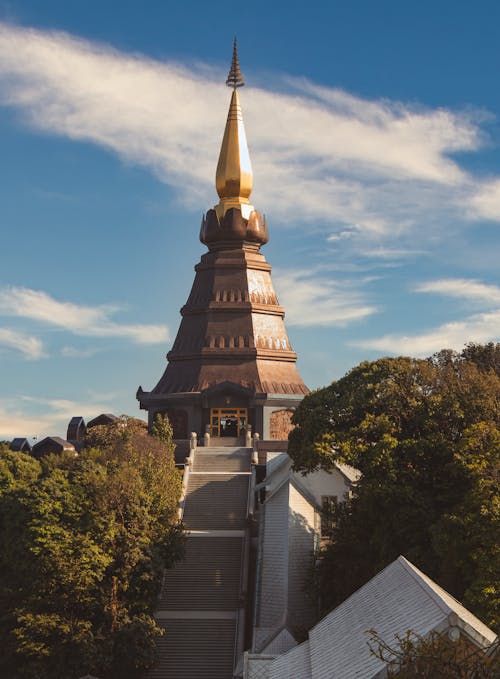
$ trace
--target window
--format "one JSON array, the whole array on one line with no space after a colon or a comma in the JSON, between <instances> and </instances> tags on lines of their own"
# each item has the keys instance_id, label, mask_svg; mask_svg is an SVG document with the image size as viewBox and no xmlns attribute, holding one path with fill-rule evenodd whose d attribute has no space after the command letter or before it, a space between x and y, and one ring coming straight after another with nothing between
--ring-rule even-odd
<instances>
[{"instance_id":1,"label":"window","mask_svg":"<svg viewBox=\"0 0 500 679\"><path fill-rule=\"evenodd\" d=\"M322 496L321 534L322 537L331 537L335 526L336 520L337 498L336 496Z\"/></svg>"}]
</instances>

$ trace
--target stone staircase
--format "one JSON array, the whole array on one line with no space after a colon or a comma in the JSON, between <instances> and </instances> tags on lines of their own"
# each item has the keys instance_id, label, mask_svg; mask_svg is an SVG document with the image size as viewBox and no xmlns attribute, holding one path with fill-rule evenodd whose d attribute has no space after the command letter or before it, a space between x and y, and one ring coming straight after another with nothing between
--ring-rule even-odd
<instances>
[{"instance_id":1,"label":"stone staircase","mask_svg":"<svg viewBox=\"0 0 500 679\"><path fill-rule=\"evenodd\" d=\"M251 475L251 449L235 447L211 447L194 450L194 460L186 472L188 476L184 506L183 519L187 532L185 560L166 572L156 618L166 631L158 645L160 660L158 667L147 675L149 679L233 679L236 647L242 632L238 627L244 619L242 594L246 553L246 535L248 492Z\"/></svg>"}]
</instances>

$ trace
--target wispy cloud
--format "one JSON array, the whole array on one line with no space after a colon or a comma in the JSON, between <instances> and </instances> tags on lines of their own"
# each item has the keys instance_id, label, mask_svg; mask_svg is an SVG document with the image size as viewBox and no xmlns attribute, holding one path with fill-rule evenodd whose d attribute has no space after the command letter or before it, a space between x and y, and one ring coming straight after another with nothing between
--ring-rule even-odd
<instances>
[{"instance_id":1,"label":"wispy cloud","mask_svg":"<svg viewBox=\"0 0 500 679\"><path fill-rule=\"evenodd\" d=\"M118 311L118 307L111 305L92 307L56 300L45 292L19 287L5 287L0 289L0 315L26 318L63 329L76 335L100 337L118 337L125 338L140 344L152 344L164 342L168 339L168 333L166 327L161 325L121 324L111 321L110 316Z\"/></svg>"},{"instance_id":2,"label":"wispy cloud","mask_svg":"<svg viewBox=\"0 0 500 679\"><path fill-rule=\"evenodd\" d=\"M473 218L476 217L482 218L496 222L500 221L500 179L495 178L485 182L477 188L477 189L464 203L464 207Z\"/></svg>"},{"instance_id":3,"label":"wispy cloud","mask_svg":"<svg viewBox=\"0 0 500 679\"><path fill-rule=\"evenodd\" d=\"M286 308L286 326L344 326L373 314L377 311L375 307L364 302L362 295L353 285L342 285L314 271L301 271L275 270L273 279L277 290L280 302Z\"/></svg>"},{"instance_id":4,"label":"wispy cloud","mask_svg":"<svg viewBox=\"0 0 500 679\"><path fill-rule=\"evenodd\" d=\"M497 178L484 185L464 170L453 156L455 152L474 151L481 147L483 114L426 108L384 100L366 100L337 89L322 88L307 81L282 78L287 94L250 87L243 101L256 179L255 202L272 209L274 218L321 220L325 229L337 222L353 224L367 237L394 236L418 223L431 227L445 215L450 219L500 218ZM31 126L77 140L90 141L115 152L126 161L146 166L178 189L184 200L198 207L215 201L212 178L227 102L222 83L224 75L205 65L189 68L173 62L159 62L140 55L131 55L62 33L26 29L3 23L0 27L0 101L18 109ZM462 206L470 197L467 216Z\"/></svg>"},{"instance_id":5,"label":"wispy cloud","mask_svg":"<svg viewBox=\"0 0 500 679\"><path fill-rule=\"evenodd\" d=\"M446 323L433 330L409 336L390 334L377 338L352 342L351 344L360 348L401 355L427 356L444 348L459 350L468 342L485 343L491 341L498 341L500 337L500 310L491 313L477 314L469 317L463 321Z\"/></svg>"},{"instance_id":6,"label":"wispy cloud","mask_svg":"<svg viewBox=\"0 0 500 679\"><path fill-rule=\"evenodd\" d=\"M416 292L432 293L466 300L470 300L483 305L492 306L500 305L500 287L482 283L480 281L468 279L441 279L418 284L415 288Z\"/></svg>"},{"instance_id":7,"label":"wispy cloud","mask_svg":"<svg viewBox=\"0 0 500 679\"><path fill-rule=\"evenodd\" d=\"M46 354L43 343L38 337L31 336L19 331L8 328L0 328L0 350L2 346L18 352L28 359L33 360L44 358Z\"/></svg>"},{"instance_id":8,"label":"wispy cloud","mask_svg":"<svg viewBox=\"0 0 500 679\"><path fill-rule=\"evenodd\" d=\"M360 253L365 257L384 260L394 260L407 259L422 255L426 253L425 250L405 248L376 247L369 250L363 251Z\"/></svg>"},{"instance_id":9,"label":"wispy cloud","mask_svg":"<svg viewBox=\"0 0 500 679\"><path fill-rule=\"evenodd\" d=\"M0 399L0 439L11 439L17 436L24 436L31 437L36 436L40 439L48 435L66 436L66 432L70 419L74 416L81 416L88 420L103 412L113 411L110 405L112 395L91 396L87 400L77 401L65 399L47 399L12 395L7 399Z\"/></svg>"},{"instance_id":10,"label":"wispy cloud","mask_svg":"<svg viewBox=\"0 0 500 679\"><path fill-rule=\"evenodd\" d=\"M489 310L471 315L462 320L444 323L436 328L409 336L401 334L388 334L381 337L352 342L351 344L361 348L397 354L408 354L416 356L425 356L445 348L460 350L468 342L482 343L500 340L500 287L482 283L476 280L464 279L440 279L419 284L413 289L417 292L437 294L461 300L474 302L475 307Z\"/></svg>"},{"instance_id":11,"label":"wispy cloud","mask_svg":"<svg viewBox=\"0 0 500 679\"><path fill-rule=\"evenodd\" d=\"M328 236L327 239L328 242L336 242L344 240L351 239L355 235L356 231L353 229L342 229Z\"/></svg>"}]
</instances>

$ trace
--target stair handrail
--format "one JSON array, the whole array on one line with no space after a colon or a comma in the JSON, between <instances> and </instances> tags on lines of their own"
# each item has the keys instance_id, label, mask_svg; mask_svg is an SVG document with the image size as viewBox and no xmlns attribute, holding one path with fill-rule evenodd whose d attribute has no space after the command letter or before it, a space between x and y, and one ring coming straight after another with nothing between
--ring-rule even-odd
<instances>
[{"instance_id":1,"label":"stair handrail","mask_svg":"<svg viewBox=\"0 0 500 679\"><path fill-rule=\"evenodd\" d=\"M239 660L243 655L244 651L245 637L245 627L246 609L248 589L249 573L250 544L251 540L249 522L253 514L253 510L254 494L256 474L255 465L251 458L251 472L248 485L247 504L247 509L246 513L247 525L244 532L240 571L240 596L241 604L237 612L235 642L233 666L236 670Z\"/></svg>"},{"instance_id":2,"label":"stair handrail","mask_svg":"<svg viewBox=\"0 0 500 679\"><path fill-rule=\"evenodd\" d=\"M245 625L249 570L248 566L250 546L250 530L247 526L244 533L240 572L240 605L237 612L233 665L235 671L239 660L243 655L245 642Z\"/></svg>"},{"instance_id":3,"label":"stair handrail","mask_svg":"<svg viewBox=\"0 0 500 679\"><path fill-rule=\"evenodd\" d=\"M197 436L195 432L191 432L189 456L185 458L185 463L182 482L181 493L178 505L178 517L179 521L182 521L184 513L189 477L194 464L194 459L197 446Z\"/></svg>"},{"instance_id":4,"label":"stair handrail","mask_svg":"<svg viewBox=\"0 0 500 679\"><path fill-rule=\"evenodd\" d=\"M247 500L247 518L252 518L254 514L255 497L256 485L256 468L255 464L252 459L251 468L251 475L249 481L248 493Z\"/></svg>"}]
</instances>

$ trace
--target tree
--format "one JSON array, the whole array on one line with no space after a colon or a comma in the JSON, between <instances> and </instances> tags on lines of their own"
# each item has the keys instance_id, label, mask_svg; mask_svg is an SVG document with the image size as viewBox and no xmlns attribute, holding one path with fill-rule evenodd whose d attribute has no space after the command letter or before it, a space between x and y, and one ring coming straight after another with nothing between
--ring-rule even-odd
<instances>
[{"instance_id":1,"label":"tree","mask_svg":"<svg viewBox=\"0 0 500 679\"><path fill-rule=\"evenodd\" d=\"M370 650L373 655L387 664L387 679L496 679L500 673L500 657L497 644L485 650L473 646L463 638L453 641L445 634L432 633L425 637L410 630L404 635L396 635L394 644L386 642L375 630L370 630Z\"/></svg>"},{"instance_id":2,"label":"tree","mask_svg":"<svg viewBox=\"0 0 500 679\"><path fill-rule=\"evenodd\" d=\"M352 499L338 506L332 541L324 551L320 577L323 608L327 609L339 603L399 555L403 554L491 624L499 625L497 586L499 567L495 536L500 528L498 500L494 491L498 470L498 438L500 430L500 377L491 366L497 348L470 345L461 356L445 350L429 359L386 358L360 364L341 379L305 398L294 414L295 428L290 435L289 452L296 470L306 473L318 468L331 469L335 459L358 467L362 475Z\"/></svg>"},{"instance_id":3,"label":"tree","mask_svg":"<svg viewBox=\"0 0 500 679\"><path fill-rule=\"evenodd\" d=\"M85 448L78 457L50 455L38 461L28 455L6 452L0 453L0 611L0 633L7 643L0 660L0 675L19 679L73 679L87 672L106 677L135 677L154 663L155 641L162 632L152 615L161 584L163 570L182 555L182 543L176 510L182 481L173 461L171 440L160 441L150 436L140 426L123 419L100 434L104 443L100 448Z\"/></svg>"},{"instance_id":4,"label":"tree","mask_svg":"<svg viewBox=\"0 0 500 679\"><path fill-rule=\"evenodd\" d=\"M155 416L151 434L167 445L172 442L173 438L173 428L171 424L167 415L159 413Z\"/></svg>"},{"instance_id":5,"label":"tree","mask_svg":"<svg viewBox=\"0 0 500 679\"><path fill-rule=\"evenodd\" d=\"M487 372L491 370L500 376L500 343L489 342L488 344L483 345L472 343L467 344L460 356L465 359L473 362L482 370Z\"/></svg>"},{"instance_id":6,"label":"tree","mask_svg":"<svg viewBox=\"0 0 500 679\"><path fill-rule=\"evenodd\" d=\"M500 617L500 592L497 584L500 572L500 551L497 538L500 533L500 499L499 492L500 446L500 430L492 423L480 422L466 430L455 457L456 464L464 469L470 484L463 497L441 517L431 529L433 548L440 560L440 574L453 590L463 591L462 599L484 622L496 628Z\"/></svg>"}]
</instances>

